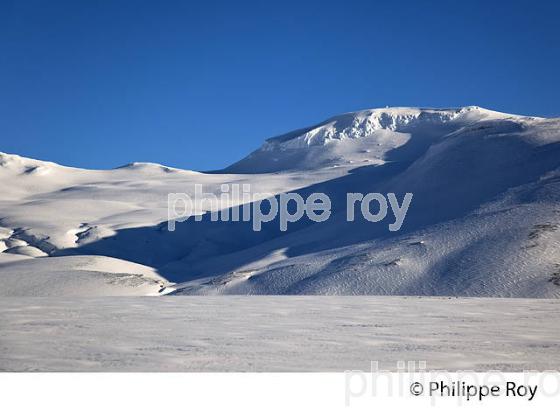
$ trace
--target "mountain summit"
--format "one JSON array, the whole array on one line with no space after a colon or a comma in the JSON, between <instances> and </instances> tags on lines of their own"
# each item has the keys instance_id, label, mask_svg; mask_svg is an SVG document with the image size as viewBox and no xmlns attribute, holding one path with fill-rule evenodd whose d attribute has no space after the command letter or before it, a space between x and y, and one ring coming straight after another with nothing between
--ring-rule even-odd
<instances>
[{"instance_id":1,"label":"mountain summit","mask_svg":"<svg viewBox=\"0 0 560 410\"><path fill-rule=\"evenodd\" d=\"M311 169L328 166L339 166L359 162L384 161L389 152L408 143L412 143L423 146L445 138L449 134L479 123L487 123L493 121L508 120L520 123L536 119L497 112L474 106L460 108L442 109L399 107L372 109L348 113L336 116L316 125L268 139L263 146L235 164L225 170L232 172L252 173L273 172L297 169Z\"/></svg>"}]
</instances>

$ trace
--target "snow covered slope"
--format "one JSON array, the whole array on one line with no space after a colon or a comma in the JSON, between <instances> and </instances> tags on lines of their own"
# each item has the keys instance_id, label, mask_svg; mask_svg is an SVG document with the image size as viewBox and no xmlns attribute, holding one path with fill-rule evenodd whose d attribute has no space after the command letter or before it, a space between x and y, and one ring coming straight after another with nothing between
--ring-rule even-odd
<instances>
[{"instance_id":1,"label":"snow covered slope","mask_svg":"<svg viewBox=\"0 0 560 410\"><path fill-rule=\"evenodd\" d=\"M377 294L560 297L560 120L518 116L472 107L453 109L386 108L343 114L315 126L267 140L261 148L221 172L205 173L175 169L156 164L136 163L117 169L102 171L77 169L0 153L0 182L3 194L0 204L0 295L165 294ZM261 232L253 232L250 222L189 221L178 224L175 232L166 231L168 192L194 193L194 184L203 184L205 191L219 193L221 184L251 184L252 192L298 192L304 197L322 191L331 197L333 214L328 221L318 224L302 219L283 233L275 223L265 224ZM346 222L346 196L348 192L414 193L414 198L401 231L389 232L386 223ZM86 269L79 258L87 258Z\"/></svg>"}]
</instances>

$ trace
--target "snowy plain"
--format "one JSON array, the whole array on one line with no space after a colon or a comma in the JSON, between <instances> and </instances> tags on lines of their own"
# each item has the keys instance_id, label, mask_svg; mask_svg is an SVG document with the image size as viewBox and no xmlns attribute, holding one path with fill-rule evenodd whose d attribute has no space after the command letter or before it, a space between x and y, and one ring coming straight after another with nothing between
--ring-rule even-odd
<instances>
[{"instance_id":1,"label":"snowy plain","mask_svg":"<svg viewBox=\"0 0 560 410\"><path fill-rule=\"evenodd\" d=\"M425 361L428 370L485 371L559 370L560 366L559 300L545 299L479 298L435 298L367 296L207 296L203 297L125 298L4 298L0 299L0 371L319 371L370 370L371 361L378 361L379 369L397 371L400 361Z\"/></svg>"}]
</instances>

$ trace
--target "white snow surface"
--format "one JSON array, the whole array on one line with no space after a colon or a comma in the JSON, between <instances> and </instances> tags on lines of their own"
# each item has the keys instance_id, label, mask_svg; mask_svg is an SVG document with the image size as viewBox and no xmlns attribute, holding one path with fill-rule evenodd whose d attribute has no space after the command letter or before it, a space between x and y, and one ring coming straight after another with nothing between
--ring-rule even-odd
<instances>
[{"instance_id":1,"label":"white snow surface","mask_svg":"<svg viewBox=\"0 0 560 410\"><path fill-rule=\"evenodd\" d=\"M216 297L116 298L1 298L0 355L0 371L318 371L371 370L371 361L378 361L379 369L395 371L400 361L425 361L428 370L473 371L489 371L556 370L560 368L560 353L558 319L559 301L542 299L381 297L239 296Z\"/></svg>"},{"instance_id":2,"label":"white snow surface","mask_svg":"<svg viewBox=\"0 0 560 410\"><path fill-rule=\"evenodd\" d=\"M148 163L135 163L112 170L86 170L0 153L0 296L70 296L200 294L432 295L555 298L560 297L560 120L511 115L474 107L453 109L385 108L343 114L311 127L267 140L261 148L224 170L206 173L184 170ZM305 219L290 225L287 232L280 232L277 223L265 224L261 232L252 232L251 223L192 221L179 223L175 232L167 231L167 197L169 193L194 193L194 184L203 184L205 192L220 193L221 184L251 184L252 192L298 192L305 197L314 192L324 192L331 197L333 213L327 222L313 223ZM401 231L388 232L388 222L345 221L347 192L395 192L400 199L406 191L415 194Z\"/></svg>"}]
</instances>

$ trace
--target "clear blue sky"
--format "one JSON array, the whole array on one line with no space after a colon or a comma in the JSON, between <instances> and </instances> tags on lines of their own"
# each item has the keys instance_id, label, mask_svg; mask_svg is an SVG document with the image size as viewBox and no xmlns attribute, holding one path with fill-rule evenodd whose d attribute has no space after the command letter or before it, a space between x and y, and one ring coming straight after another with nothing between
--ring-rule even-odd
<instances>
[{"instance_id":1,"label":"clear blue sky","mask_svg":"<svg viewBox=\"0 0 560 410\"><path fill-rule=\"evenodd\" d=\"M476 105L507 112L547 116L560 116L560 6L558 1L294 1L112 1L0 0L0 150L76 166L106 169L134 161L151 161L184 168L203 170L225 167L259 146L265 138L318 122L341 112L389 105L438 107Z\"/></svg>"}]
</instances>

